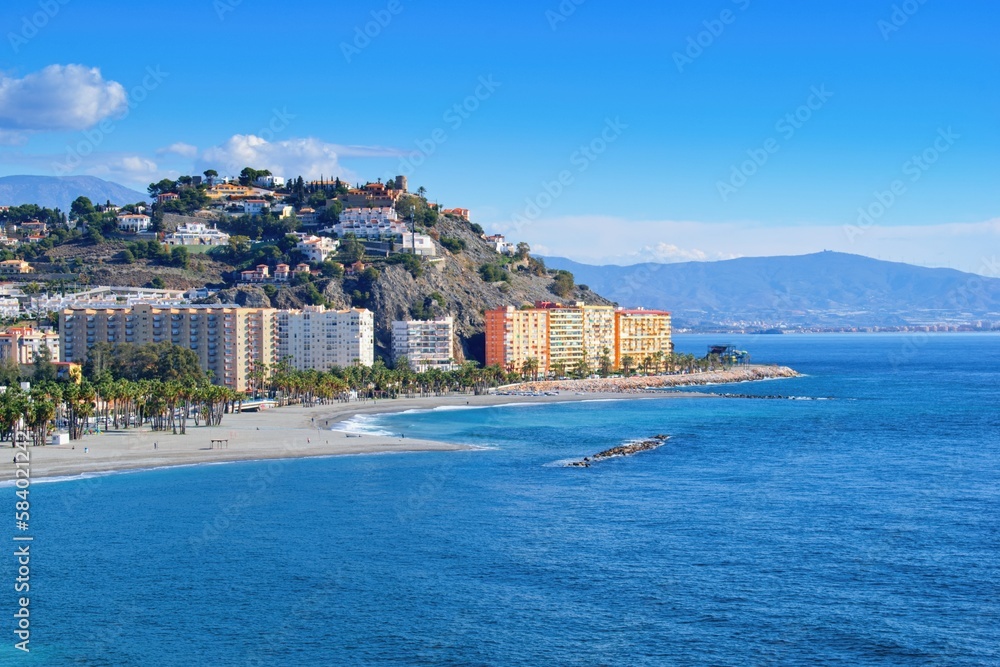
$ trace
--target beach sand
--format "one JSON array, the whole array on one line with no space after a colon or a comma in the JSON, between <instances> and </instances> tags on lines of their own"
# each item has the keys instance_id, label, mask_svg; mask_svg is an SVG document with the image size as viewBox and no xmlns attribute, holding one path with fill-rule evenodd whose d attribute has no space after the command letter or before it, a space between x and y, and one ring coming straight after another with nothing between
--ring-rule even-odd
<instances>
[{"instance_id":1,"label":"beach sand","mask_svg":"<svg viewBox=\"0 0 1000 667\"><path fill-rule=\"evenodd\" d=\"M31 479L71 476L87 473L238 461L394 452L451 451L471 448L465 445L382 435L354 434L333 428L356 415L394 413L412 409L431 409L443 406L483 406L614 399L666 398L652 394L588 393L556 396L467 396L429 397L328 404L312 407L288 406L257 412L226 415L219 427L197 427L189 420L186 435L174 435L168 431L152 432L148 427L90 435L66 445L29 447ZM8 446L9 462L0 465L0 482L14 478L14 449ZM213 448L211 440L229 440L226 446ZM670 394L674 399L684 394Z\"/></svg>"}]
</instances>

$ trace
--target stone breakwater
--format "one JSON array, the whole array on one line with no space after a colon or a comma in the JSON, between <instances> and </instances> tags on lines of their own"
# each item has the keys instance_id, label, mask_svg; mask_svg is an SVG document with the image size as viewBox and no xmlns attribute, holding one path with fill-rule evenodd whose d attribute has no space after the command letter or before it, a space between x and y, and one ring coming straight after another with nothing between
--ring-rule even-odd
<instances>
[{"instance_id":1,"label":"stone breakwater","mask_svg":"<svg viewBox=\"0 0 1000 667\"><path fill-rule=\"evenodd\" d=\"M571 380L552 380L522 383L502 388L499 391L528 392L546 392L559 391L593 393L642 393L651 389L745 382L769 379L801 377L799 373L789 367L754 365L735 368L697 373L593 379Z\"/></svg>"},{"instance_id":2,"label":"stone breakwater","mask_svg":"<svg viewBox=\"0 0 1000 667\"><path fill-rule=\"evenodd\" d=\"M594 463L613 458L629 456L640 452L652 450L661 446L669 439L669 435L656 435L650 439L637 442L627 443L601 452L591 457L586 457L582 460L569 463L566 467L589 467Z\"/></svg>"}]
</instances>

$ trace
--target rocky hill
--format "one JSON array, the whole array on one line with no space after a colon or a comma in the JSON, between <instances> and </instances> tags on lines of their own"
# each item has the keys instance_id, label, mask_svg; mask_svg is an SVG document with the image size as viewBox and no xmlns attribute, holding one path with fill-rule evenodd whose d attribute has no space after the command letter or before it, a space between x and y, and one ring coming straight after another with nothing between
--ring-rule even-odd
<instances>
[{"instance_id":1,"label":"rocky hill","mask_svg":"<svg viewBox=\"0 0 1000 667\"><path fill-rule=\"evenodd\" d=\"M479 275L483 264L498 264L502 259L467 222L441 217L431 231L438 239L459 240L466 247L453 253L435 240L439 257L422 260L420 269L414 273L402 264L393 264L377 259L369 262L378 274L369 284L364 276L312 280L312 284L284 287L278 289L242 286L222 291L211 300L260 307L297 308L312 302L314 291L318 291L331 307L365 306L376 312L376 353L388 359L392 320L450 315L455 318L457 341L456 351L461 360L476 360L483 363L485 356L484 311L509 305L519 306L540 301L583 301L594 304L611 304L607 300L583 287L576 286L565 297L553 293L554 282L552 275L536 275L529 271L528 262L513 262L505 272L506 281L488 282Z\"/></svg>"},{"instance_id":2,"label":"rocky hill","mask_svg":"<svg viewBox=\"0 0 1000 667\"><path fill-rule=\"evenodd\" d=\"M376 313L376 353L388 359L393 319L425 319L452 314L456 321L458 360L472 359L482 362L485 356L484 311L509 305L519 306L540 301L583 301L594 304L610 304L607 300L562 276L559 284L537 259L500 256L482 237L479 229L462 220L441 216L426 232L435 240L438 256L417 261L399 255L365 258L365 272L333 277L312 276L307 282L297 279L287 285L231 286L239 266L229 263L225 247L211 253L190 251L186 266L177 266L168 254L152 259L133 252L135 244L116 239L97 244L85 238L77 238L44 250L30 259L35 271L32 281L141 287L157 286L173 289L231 285L209 300L214 303L233 303L250 307L300 308L305 305L323 303L332 308L367 307ZM341 256L338 261L349 264L349 260ZM486 264L492 268L487 272L481 271Z\"/></svg>"},{"instance_id":3,"label":"rocky hill","mask_svg":"<svg viewBox=\"0 0 1000 667\"><path fill-rule=\"evenodd\" d=\"M147 260L125 261L122 254L127 244L121 241L110 241L96 246L83 238L51 248L41 257L32 259L31 263L35 270L32 279L38 282L61 280L83 284L140 287L147 286L158 277L166 289L183 289L222 284L232 269L229 265L214 260L206 254L191 253L189 268L165 266Z\"/></svg>"},{"instance_id":4,"label":"rocky hill","mask_svg":"<svg viewBox=\"0 0 1000 667\"><path fill-rule=\"evenodd\" d=\"M467 247L455 254L438 244L439 261L430 261L421 276L414 278L403 266L386 266L373 286L370 305L376 314L376 328L377 346L386 351L392 320L411 317L416 303L425 305L431 316L451 314L455 318L457 334L462 343L465 357L482 361L485 355L484 311L508 305L532 304L537 301L583 301L593 304L611 304L606 299L591 291L578 287L565 297L557 296L552 290L553 280L551 276L532 275L523 264L512 267L508 282L488 283L479 275L481 265L497 261L498 256L491 245L487 243L465 222L442 217L433 229L441 238L460 238ZM444 298L440 305L434 298L435 293Z\"/></svg>"}]
</instances>

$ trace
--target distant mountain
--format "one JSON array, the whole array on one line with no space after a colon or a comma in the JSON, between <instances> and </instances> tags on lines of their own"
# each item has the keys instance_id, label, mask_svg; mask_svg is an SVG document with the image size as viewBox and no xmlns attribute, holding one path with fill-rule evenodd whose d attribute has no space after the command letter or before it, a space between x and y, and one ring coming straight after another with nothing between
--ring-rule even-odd
<instances>
[{"instance_id":1,"label":"distant mountain","mask_svg":"<svg viewBox=\"0 0 1000 667\"><path fill-rule=\"evenodd\" d=\"M0 177L0 205L10 205L35 204L49 208L59 208L64 211L68 211L72 202L79 196L86 196L95 204L102 204L108 201L118 204L125 204L148 200L147 195L115 183L91 176L74 176L62 177L16 175Z\"/></svg>"},{"instance_id":2,"label":"distant mountain","mask_svg":"<svg viewBox=\"0 0 1000 667\"><path fill-rule=\"evenodd\" d=\"M577 282L624 306L641 306L671 310L680 326L689 326L750 322L797 326L878 326L985 320L1000 321L1000 280L947 269L931 269L843 253L825 252L810 255L735 259L726 261L622 266L591 266L560 258L544 258L548 267L572 271Z\"/></svg>"}]
</instances>

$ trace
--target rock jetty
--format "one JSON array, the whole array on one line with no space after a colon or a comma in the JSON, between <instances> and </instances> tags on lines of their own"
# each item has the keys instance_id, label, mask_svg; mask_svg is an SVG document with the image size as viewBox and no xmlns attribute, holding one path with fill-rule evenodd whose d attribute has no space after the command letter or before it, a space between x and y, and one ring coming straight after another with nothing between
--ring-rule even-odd
<instances>
[{"instance_id":1,"label":"rock jetty","mask_svg":"<svg viewBox=\"0 0 1000 667\"><path fill-rule=\"evenodd\" d=\"M668 440L670 436L660 434L646 440L628 443L603 451L591 457L586 457L582 460L569 463L566 467L591 467L592 464L605 460L613 458L630 456L645 451L649 451L657 448L661 446Z\"/></svg>"},{"instance_id":2,"label":"rock jetty","mask_svg":"<svg viewBox=\"0 0 1000 667\"><path fill-rule=\"evenodd\" d=\"M548 392L559 391L589 393L644 393L651 389L736 383L771 379L800 377L799 373L789 367L761 365L752 365L720 370L692 373L657 375L574 380L552 380L522 383L500 388L499 391L525 392Z\"/></svg>"}]
</instances>

